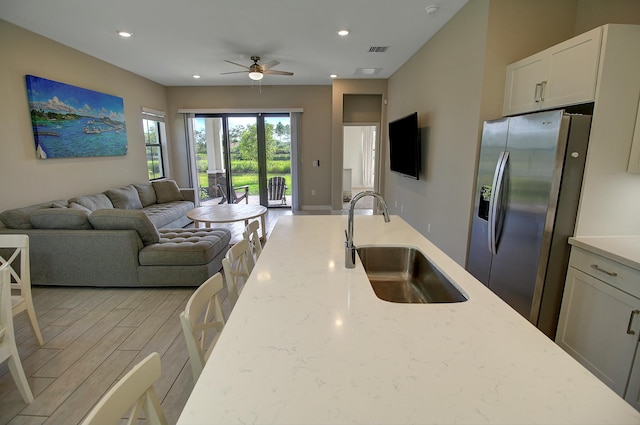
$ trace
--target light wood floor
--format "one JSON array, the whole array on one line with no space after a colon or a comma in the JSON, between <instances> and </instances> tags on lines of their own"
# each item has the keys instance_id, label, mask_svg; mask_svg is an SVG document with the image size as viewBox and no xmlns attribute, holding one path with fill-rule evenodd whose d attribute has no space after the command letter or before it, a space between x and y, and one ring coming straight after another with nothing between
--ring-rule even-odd
<instances>
[{"instance_id":1,"label":"light wood floor","mask_svg":"<svg viewBox=\"0 0 640 425\"><path fill-rule=\"evenodd\" d=\"M14 321L21 360L36 400L29 405L25 405L4 362L0 367L0 424L58 424L71 425L78 424L97 401L115 381L150 353L155 351L161 355L163 372L162 377L155 387L170 425L176 422L193 386L191 369L179 319L179 315L195 288L146 289L124 288L71 288L34 286L33 291L34 303L45 344L38 347L23 312ZM292 214L288 209L274 209L267 212L267 228L270 233L278 216ZM232 242L241 239L244 222L226 225L232 232ZM228 315L229 309L226 294L222 305Z\"/></svg>"}]
</instances>

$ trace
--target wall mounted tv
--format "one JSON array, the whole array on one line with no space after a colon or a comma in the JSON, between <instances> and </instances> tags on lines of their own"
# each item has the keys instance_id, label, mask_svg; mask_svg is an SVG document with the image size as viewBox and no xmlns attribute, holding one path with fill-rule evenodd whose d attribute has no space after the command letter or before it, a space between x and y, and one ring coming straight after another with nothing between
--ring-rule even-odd
<instances>
[{"instance_id":1,"label":"wall mounted tv","mask_svg":"<svg viewBox=\"0 0 640 425\"><path fill-rule=\"evenodd\" d=\"M417 111L404 117L398 119L389 123L389 127L388 134L389 138L390 164L390 170L405 176L418 180L421 167L421 144L420 131L418 125L418 118Z\"/></svg>"}]
</instances>

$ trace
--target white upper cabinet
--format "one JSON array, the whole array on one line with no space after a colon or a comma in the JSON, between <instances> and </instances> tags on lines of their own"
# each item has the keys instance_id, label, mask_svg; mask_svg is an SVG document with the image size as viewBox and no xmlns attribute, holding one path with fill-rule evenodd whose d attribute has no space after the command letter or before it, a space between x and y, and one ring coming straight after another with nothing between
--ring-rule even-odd
<instances>
[{"instance_id":1,"label":"white upper cabinet","mask_svg":"<svg viewBox=\"0 0 640 425\"><path fill-rule=\"evenodd\" d=\"M540 94L542 87L542 82L547 79L548 61L544 52L542 52L519 61L507 67L507 71L504 108L503 115L507 116L540 109Z\"/></svg>"},{"instance_id":2,"label":"white upper cabinet","mask_svg":"<svg viewBox=\"0 0 640 425\"><path fill-rule=\"evenodd\" d=\"M631 149L629 162L628 167L628 172L638 174L640 174L640 104L639 102L636 112L636 117Z\"/></svg>"},{"instance_id":3,"label":"white upper cabinet","mask_svg":"<svg viewBox=\"0 0 640 425\"><path fill-rule=\"evenodd\" d=\"M559 107L594 101L600 55L602 34L602 26L507 66L504 108L503 112L505 116Z\"/></svg>"}]
</instances>

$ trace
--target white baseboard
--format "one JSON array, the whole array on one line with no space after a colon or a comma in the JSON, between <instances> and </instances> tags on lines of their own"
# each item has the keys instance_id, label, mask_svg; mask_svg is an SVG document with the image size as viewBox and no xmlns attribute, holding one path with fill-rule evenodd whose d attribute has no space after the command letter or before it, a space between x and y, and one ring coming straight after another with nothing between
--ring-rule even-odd
<instances>
[{"instance_id":1,"label":"white baseboard","mask_svg":"<svg viewBox=\"0 0 640 425\"><path fill-rule=\"evenodd\" d=\"M301 206L301 211L323 211L330 210L332 209L330 205L305 205Z\"/></svg>"}]
</instances>

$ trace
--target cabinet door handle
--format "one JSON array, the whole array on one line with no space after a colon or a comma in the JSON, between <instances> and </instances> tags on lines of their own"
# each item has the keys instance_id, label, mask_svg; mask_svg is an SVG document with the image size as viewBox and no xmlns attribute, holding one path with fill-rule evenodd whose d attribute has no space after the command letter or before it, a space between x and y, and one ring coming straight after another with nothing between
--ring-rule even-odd
<instances>
[{"instance_id":1,"label":"cabinet door handle","mask_svg":"<svg viewBox=\"0 0 640 425\"><path fill-rule=\"evenodd\" d=\"M534 99L535 103L536 103L540 102L541 94L542 83L537 83L535 87L534 95Z\"/></svg>"},{"instance_id":2,"label":"cabinet door handle","mask_svg":"<svg viewBox=\"0 0 640 425\"><path fill-rule=\"evenodd\" d=\"M592 268L598 271L606 274L612 277L616 277L617 275L617 273L615 272L611 272L601 268L596 264L592 264L591 267Z\"/></svg>"},{"instance_id":3,"label":"cabinet door handle","mask_svg":"<svg viewBox=\"0 0 640 425\"><path fill-rule=\"evenodd\" d=\"M636 310L638 309L631 311L630 318L628 324L626 333L630 335L634 335L635 333L635 331L631 329L631 327L634 317L636 314L640 314L640 310Z\"/></svg>"},{"instance_id":4,"label":"cabinet door handle","mask_svg":"<svg viewBox=\"0 0 640 425\"><path fill-rule=\"evenodd\" d=\"M548 81L542 81L540 84L541 87L540 92L540 101L543 102L544 102L545 98L545 93L547 82Z\"/></svg>"}]
</instances>

